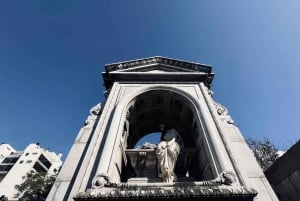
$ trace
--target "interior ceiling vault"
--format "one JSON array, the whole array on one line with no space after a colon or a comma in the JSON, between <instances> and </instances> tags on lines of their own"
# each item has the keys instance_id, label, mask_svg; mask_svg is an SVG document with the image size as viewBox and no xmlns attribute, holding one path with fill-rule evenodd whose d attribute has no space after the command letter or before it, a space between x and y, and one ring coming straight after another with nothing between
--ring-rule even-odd
<instances>
[{"instance_id":1,"label":"interior ceiling vault","mask_svg":"<svg viewBox=\"0 0 300 201\"><path fill-rule=\"evenodd\" d=\"M134 100L134 104L129 108L129 120L128 118L130 124L129 131L128 148L133 148L139 139L150 133L156 132L160 132L159 127L160 124L164 124L168 127L176 129L181 136L184 142L184 147L194 147L194 140L192 136L192 132L195 128L194 122L194 115L187 100L183 97L177 93L165 90L153 90L140 95Z\"/></svg>"}]
</instances>

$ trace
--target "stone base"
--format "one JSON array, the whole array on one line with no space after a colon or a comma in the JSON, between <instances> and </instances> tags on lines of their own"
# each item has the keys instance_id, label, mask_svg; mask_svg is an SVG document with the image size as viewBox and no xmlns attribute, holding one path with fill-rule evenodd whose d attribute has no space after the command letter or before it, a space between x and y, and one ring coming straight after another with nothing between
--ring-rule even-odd
<instances>
[{"instance_id":1,"label":"stone base","mask_svg":"<svg viewBox=\"0 0 300 201\"><path fill-rule=\"evenodd\" d=\"M133 200L153 200L157 201L162 200L185 200L194 201L198 200L209 201L253 201L257 193L254 189L242 187L216 186L202 186L192 185L178 184L171 187L154 186L149 183L149 186L137 187L127 187L107 189L103 191L86 193L82 193L77 195L74 199L76 201L87 201L91 200L95 201L114 200L124 201Z\"/></svg>"},{"instance_id":2,"label":"stone base","mask_svg":"<svg viewBox=\"0 0 300 201\"><path fill-rule=\"evenodd\" d=\"M141 177L134 177L136 178L132 178L128 179L127 183L139 184L140 183L148 183L161 182L161 179L157 178L153 178Z\"/></svg>"},{"instance_id":3,"label":"stone base","mask_svg":"<svg viewBox=\"0 0 300 201\"><path fill-rule=\"evenodd\" d=\"M145 183L153 183L162 182L162 179L160 178L155 178L139 177L135 177L133 178L129 178L127 182L128 183L136 184ZM195 178L193 177L180 177L179 179L178 177L176 182L194 182L195 180Z\"/></svg>"}]
</instances>

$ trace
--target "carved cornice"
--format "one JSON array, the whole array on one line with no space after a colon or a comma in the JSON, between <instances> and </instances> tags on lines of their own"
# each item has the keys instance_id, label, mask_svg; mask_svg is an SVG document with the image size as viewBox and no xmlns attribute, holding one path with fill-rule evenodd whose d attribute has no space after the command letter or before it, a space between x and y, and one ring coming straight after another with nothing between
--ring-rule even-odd
<instances>
[{"instance_id":1,"label":"carved cornice","mask_svg":"<svg viewBox=\"0 0 300 201\"><path fill-rule=\"evenodd\" d=\"M257 191L251 188L241 187L230 187L232 188L224 187L214 187L212 186L208 187L188 185L189 186L178 186L171 188L151 188L147 187L141 188L118 188L108 191L101 191L97 193L89 192L81 193L77 195L74 199L75 201L92 200L112 200L119 199L117 200L134 199L158 199L191 198L205 198L205 200L214 200L217 198L226 198L226 200L232 200L229 198L235 198L235 200L251 200L257 195Z\"/></svg>"},{"instance_id":2,"label":"carved cornice","mask_svg":"<svg viewBox=\"0 0 300 201\"><path fill-rule=\"evenodd\" d=\"M106 72L128 69L137 67L142 66L157 64L159 64L177 67L185 69L189 71L197 71L206 73L210 74L212 69L212 67L208 65L201 64L183 61L175 59L172 59L164 57L158 56L147 58L135 60L123 62L110 64L105 65Z\"/></svg>"}]
</instances>

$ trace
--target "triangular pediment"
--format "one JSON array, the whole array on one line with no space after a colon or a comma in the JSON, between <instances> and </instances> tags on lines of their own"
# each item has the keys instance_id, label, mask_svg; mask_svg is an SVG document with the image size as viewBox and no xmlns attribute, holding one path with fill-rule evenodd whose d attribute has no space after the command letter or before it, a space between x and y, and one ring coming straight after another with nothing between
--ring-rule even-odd
<instances>
[{"instance_id":1,"label":"triangular pediment","mask_svg":"<svg viewBox=\"0 0 300 201\"><path fill-rule=\"evenodd\" d=\"M150 70L146 72L153 73L163 73L170 72L170 71L163 69L152 69L154 70Z\"/></svg>"},{"instance_id":2,"label":"triangular pediment","mask_svg":"<svg viewBox=\"0 0 300 201\"><path fill-rule=\"evenodd\" d=\"M128 61L110 64L105 65L105 70L102 74L104 80L104 84L107 89L109 89L115 81L122 82L159 82L163 83L170 82L204 82L209 88L214 75L212 72L212 67L208 65L190 62L174 59L158 56Z\"/></svg>"},{"instance_id":3,"label":"triangular pediment","mask_svg":"<svg viewBox=\"0 0 300 201\"><path fill-rule=\"evenodd\" d=\"M110 64L105 65L106 71L107 72L153 72L157 73L170 72L196 72L211 73L211 66L207 65L189 62L175 59L165 58L167 57L155 56L157 57L153 57L123 62Z\"/></svg>"}]
</instances>

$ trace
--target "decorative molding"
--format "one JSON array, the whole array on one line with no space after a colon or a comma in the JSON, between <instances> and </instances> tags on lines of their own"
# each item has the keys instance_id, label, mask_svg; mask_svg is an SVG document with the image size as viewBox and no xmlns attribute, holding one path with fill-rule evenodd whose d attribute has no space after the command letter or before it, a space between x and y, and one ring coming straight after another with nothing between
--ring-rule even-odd
<instances>
[{"instance_id":1,"label":"decorative molding","mask_svg":"<svg viewBox=\"0 0 300 201\"><path fill-rule=\"evenodd\" d=\"M228 113L228 109L226 107L215 101L213 101L213 103L216 109L218 114L221 115L227 115Z\"/></svg>"},{"instance_id":2,"label":"decorative molding","mask_svg":"<svg viewBox=\"0 0 300 201\"><path fill-rule=\"evenodd\" d=\"M153 57L135 60L125 62L109 64L105 65L106 72L110 72L114 71L127 69L134 68L141 66L157 64L159 64L171 66L178 67L189 70L190 71L197 71L206 73L210 74L212 70L212 67L208 65L201 64L183 61L159 56L155 56L157 57Z\"/></svg>"},{"instance_id":3,"label":"decorative molding","mask_svg":"<svg viewBox=\"0 0 300 201\"><path fill-rule=\"evenodd\" d=\"M234 173L235 172L229 171L223 171L220 175L218 179L219 179L222 184L229 185L235 185L237 181L236 177Z\"/></svg>"},{"instance_id":4,"label":"decorative molding","mask_svg":"<svg viewBox=\"0 0 300 201\"><path fill-rule=\"evenodd\" d=\"M101 113L102 106L101 102L91 108L90 113L85 122L85 126L92 125L92 122L93 124L96 120L98 116L99 117Z\"/></svg>"},{"instance_id":5,"label":"decorative molding","mask_svg":"<svg viewBox=\"0 0 300 201\"><path fill-rule=\"evenodd\" d=\"M92 115L99 115L101 112L102 107L102 103L101 102L91 108L90 113Z\"/></svg>"},{"instance_id":6,"label":"decorative molding","mask_svg":"<svg viewBox=\"0 0 300 201\"><path fill-rule=\"evenodd\" d=\"M213 103L217 111L218 115L223 115L225 118L227 124L230 124L235 125L235 123L233 119L231 119L231 118L228 114L228 109L224 106L217 102L213 100Z\"/></svg>"},{"instance_id":7,"label":"decorative molding","mask_svg":"<svg viewBox=\"0 0 300 201\"><path fill-rule=\"evenodd\" d=\"M100 189L106 186L110 186L112 185L111 183L111 179L107 174L103 173L101 174L99 174L95 176L92 182L92 188L95 189Z\"/></svg>"},{"instance_id":8,"label":"decorative molding","mask_svg":"<svg viewBox=\"0 0 300 201\"><path fill-rule=\"evenodd\" d=\"M93 184L93 188L83 193L78 194L74 199L78 201L79 200L95 200L123 198L155 198L184 197L198 197L209 196L213 197L234 196L245 196L254 197L257 193L254 189L237 186L235 174L231 171L223 171L216 179L207 181L189 182L182 182L166 183L162 182L158 183L114 183L110 182L110 178L105 174L97 175L94 179Z\"/></svg>"},{"instance_id":9,"label":"decorative molding","mask_svg":"<svg viewBox=\"0 0 300 201\"><path fill-rule=\"evenodd\" d=\"M192 185L188 186L178 186L171 188L157 188L151 187L133 188L126 188L128 189L121 188L111 189L110 191L90 192L81 193L77 194L74 198L75 201L90 200L107 200L116 199L120 200L125 199L153 199L157 198L161 199L176 198L205 198L205 200L210 198L214 200L216 198L223 198L230 201L230 198L234 198L236 200L248 200L252 199L257 195L257 191L251 188L241 187L234 187L230 188L222 187L207 187ZM236 199L237 198L242 198L240 199Z\"/></svg>"}]
</instances>

